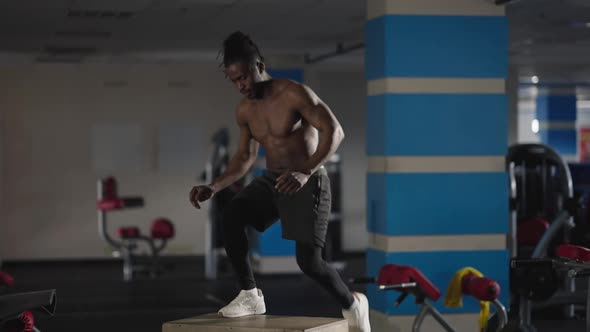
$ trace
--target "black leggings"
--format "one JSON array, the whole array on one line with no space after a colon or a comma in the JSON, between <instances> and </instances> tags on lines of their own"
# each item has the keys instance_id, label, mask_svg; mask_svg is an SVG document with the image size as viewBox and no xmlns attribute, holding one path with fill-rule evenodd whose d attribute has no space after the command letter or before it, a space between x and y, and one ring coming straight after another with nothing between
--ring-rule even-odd
<instances>
[{"instance_id":1,"label":"black leggings","mask_svg":"<svg viewBox=\"0 0 590 332\"><path fill-rule=\"evenodd\" d=\"M343 308L348 309L354 301L352 294L335 269L326 262L322 256L322 248L311 244L296 242L296 259L299 266L304 273L317 282L339 302L340 302ZM244 216L239 217L239 212L235 210L224 214L224 239L226 252L231 262L239 280L241 288L245 290L256 288L256 284L248 256L249 246L246 231L246 225Z\"/></svg>"}]
</instances>

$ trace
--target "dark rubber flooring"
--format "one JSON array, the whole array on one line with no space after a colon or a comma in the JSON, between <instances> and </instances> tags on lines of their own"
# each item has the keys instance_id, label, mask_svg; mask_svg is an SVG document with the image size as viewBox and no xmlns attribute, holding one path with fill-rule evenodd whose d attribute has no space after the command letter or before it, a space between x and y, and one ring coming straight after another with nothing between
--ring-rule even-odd
<instances>
[{"instance_id":1,"label":"dark rubber flooring","mask_svg":"<svg viewBox=\"0 0 590 332\"><path fill-rule=\"evenodd\" d=\"M29 291L57 289L57 303L56 314L52 317L36 313L37 327L43 332L64 332L125 331L160 332L164 322L215 312L237 294L238 289L231 272L225 272L215 281L204 280L202 257L167 257L163 260L168 267L167 271L156 280L141 276L134 282L123 282L121 262L116 260L20 262L4 262L2 270L14 275L16 285L8 292ZM268 315L291 315L341 317L339 305L325 291L304 275L287 275L283 276L257 276L258 286L264 290ZM539 332L564 331L585 331L583 317L573 320L561 320L549 310L534 314L534 322ZM344 279L364 275L364 255L346 255L343 261L346 267L340 272ZM364 291L363 285L351 285L353 289Z\"/></svg>"}]
</instances>

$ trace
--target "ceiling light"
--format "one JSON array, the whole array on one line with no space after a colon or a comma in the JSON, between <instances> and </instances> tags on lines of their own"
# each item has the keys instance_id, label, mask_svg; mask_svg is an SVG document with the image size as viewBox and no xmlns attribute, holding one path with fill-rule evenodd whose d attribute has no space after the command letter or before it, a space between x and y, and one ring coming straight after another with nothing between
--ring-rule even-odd
<instances>
[{"instance_id":1,"label":"ceiling light","mask_svg":"<svg viewBox=\"0 0 590 332\"><path fill-rule=\"evenodd\" d=\"M538 75L537 77L536 75L531 77L531 81L533 84L537 84L539 81Z\"/></svg>"},{"instance_id":2,"label":"ceiling light","mask_svg":"<svg viewBox=\"0 0 590 332\"><path fill-rule=\"evenodd\" d=\"M531 128L532 132L536 134L537 133L539 132L539 121L537 119L533 119L531 123Z\"/></svg>"}]
</instances>

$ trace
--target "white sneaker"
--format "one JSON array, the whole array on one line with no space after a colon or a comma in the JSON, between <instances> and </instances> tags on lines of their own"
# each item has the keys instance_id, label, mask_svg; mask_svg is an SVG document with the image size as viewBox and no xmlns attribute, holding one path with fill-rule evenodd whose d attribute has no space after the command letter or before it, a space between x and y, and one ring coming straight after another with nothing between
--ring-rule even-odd
<instances>
[{"instance_id":1,"label":"white sneaker","mask_svg":"<svg viewBox=\"0 0 590 332\"><path fill-rule=\"evenodd\" d=\"M353 292L353 296L355 299L355 301L349 309L343 309L342 311L343 317L348 320L349 328L349 332L370 332L371 330L369 318L369 309L368 300L364 294L356 292Z\"/></svg>"},{"instance_id":2,"label":"white sneaker","mask_svg":"<svg viewBox=\"0 0 590 332\"><path fill-rule=\"evenodd\" d=\"M241 317L251 315L260 315L266 312L264 297L260 289L255 289L247 291L242 289L238 296L227 305L218 311L218 315L222 317L233 318Z\"/></svg>"}]
</instances>

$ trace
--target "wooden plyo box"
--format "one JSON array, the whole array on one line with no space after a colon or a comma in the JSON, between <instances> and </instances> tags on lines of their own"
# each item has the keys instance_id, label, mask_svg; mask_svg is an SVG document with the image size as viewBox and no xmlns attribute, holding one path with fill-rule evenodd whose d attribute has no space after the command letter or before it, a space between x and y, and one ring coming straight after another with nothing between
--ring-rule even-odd
<instances>
[{"instance_id":1,"label":"wooden plyo box","mask_svg":"<svg viewBox=\"0 0 590 332\"><path fill-rule=\"evenodd\" d=\"M252 332L256 331L269 332L349 332L347 319L339 318L309 317L258 315L235 318L226 318L220 317L215 313L175 321L167 322L163 324L162 332L225 332L229 331L236 332Z\"/></svg>"}]
</instances>

